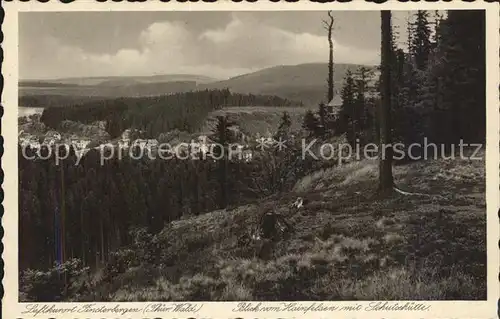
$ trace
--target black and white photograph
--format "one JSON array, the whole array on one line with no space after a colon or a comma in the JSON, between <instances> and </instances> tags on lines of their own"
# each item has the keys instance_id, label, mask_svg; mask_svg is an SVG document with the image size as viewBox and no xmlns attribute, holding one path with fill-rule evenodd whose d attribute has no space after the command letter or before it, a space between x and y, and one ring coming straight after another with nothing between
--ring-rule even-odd
<instances>
[{"instance_id":1,"label":"black and white photograph","mask_svg":"<svg viewBox=\"0 0 500 319\"><path fill-rule=\"evenodd\" d=\"M485 301L493 297L487 293L487 203L486 188L487 86L487 9L408 10L226 11L62 11L18 12L17 181L18 303L173 302L235 301L242 312L260 306L253 302L313 302L320 308L336 301Z\"/></svg>"}]
</instances>

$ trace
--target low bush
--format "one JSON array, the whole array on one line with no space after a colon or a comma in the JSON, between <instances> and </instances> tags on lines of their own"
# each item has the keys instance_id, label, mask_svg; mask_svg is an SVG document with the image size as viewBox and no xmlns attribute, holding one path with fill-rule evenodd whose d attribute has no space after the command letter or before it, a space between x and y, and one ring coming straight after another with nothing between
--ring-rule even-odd
<instances>
[{"instance_id":1,"label":"low bush","mask_svg":"<svg viewBox=\"0 0 500 319\"><path fill-rule=\"evenodd\" d=\"M82 263L79 259L71 259L61 264L57 264L45 271L28 269L21 274L20 283L21 301L41 302L67 300L68 297L77 298L87 289L89 277L89 267L84 267Z\"/></svg>"}]
</instances>

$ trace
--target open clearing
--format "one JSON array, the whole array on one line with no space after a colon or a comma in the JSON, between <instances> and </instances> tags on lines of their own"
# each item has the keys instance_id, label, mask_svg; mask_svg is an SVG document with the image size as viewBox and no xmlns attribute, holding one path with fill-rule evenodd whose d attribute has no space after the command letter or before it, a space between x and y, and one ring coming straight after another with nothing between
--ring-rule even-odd
<instances>
[{"instance_id":1,"label":"open clearing","mask_svg":"<svg viewBox=\"0 0 500 319\"><path fill-rule=\"evenodd\" d=\"M239 127L241 131L250 136L254 136L257 134L265 132L273 133L279 126L284 112L286 112L290 115L291 125L291 130L295 131L299 130L302 124L304 115L307 110L305 107L277 107L255 106L245 106L241 107L235 106L230 106L210 113L207 118L201 130L207 134L212 131L214 126L216 125L217 117L227 115L231 121L235 122Z\"/></svg>"}]
</instances>

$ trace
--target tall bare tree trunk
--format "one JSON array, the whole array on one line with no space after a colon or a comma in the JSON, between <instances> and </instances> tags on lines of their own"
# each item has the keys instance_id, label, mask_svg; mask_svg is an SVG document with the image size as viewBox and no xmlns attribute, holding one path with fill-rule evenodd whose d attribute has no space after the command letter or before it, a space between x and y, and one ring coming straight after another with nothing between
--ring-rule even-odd
<instances>
[{"instance_id":1,"label":"tall bare tree trunk","mask_svg":"<svg viewBox=\"0 0 500 319\"><path fill-rule=\"evenodd\" d=\"M379 164L379 193L386 193L392 190L393 186L392 163L393 151L392 153L391 124L391 76L390 72L391 66L392 47L391 30L391 11L385 10L381 12L381 54L382 58L381 65L382 79L381 102L379 112L380 125Z\"/></svg>"},{"instance_id":2,"label":"tall bare tree trunk","mask_svg":"<svg viewBox=\"0 0 500 319\"><path fill-rule=\"evenodd\" d=\"M324 26L328 33L329 53L328 76L327 82L328 88L327 99L328 99L327 103L328 103L333 99L334 93L334 85L333 76L334 68L333 70L334 65L333 60L333 42L332 35L334 19L332 15L332 11L328 11L328 15L329 19L328 21L324 20L323 19Z\"/></svg>"}]
</instances>

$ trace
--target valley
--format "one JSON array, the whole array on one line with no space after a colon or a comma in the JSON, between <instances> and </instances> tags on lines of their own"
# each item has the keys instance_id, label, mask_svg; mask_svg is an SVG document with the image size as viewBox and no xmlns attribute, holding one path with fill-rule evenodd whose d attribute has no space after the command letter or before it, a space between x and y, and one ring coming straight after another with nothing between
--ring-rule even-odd
<instances>
[{"instance_id":1,"label":"valley","mask_svg":"<svg viewBox=\"0 0 500 319\"><path fill-rule=\"evenodd\" d=\"M117 77L81 78L42 80L20 80L19 95L21 105L36 106L33 100L37 98L43 100L43 96L49 96L56 100L67 100L73 97L80 97L81 101L110 98L152 96L176 93L197 90L215 89L219 90L227 88L232 92L246 94L273 95L292 100L301 101L307 106L314 107L322 101L327 103L325 92L326 64L320 63L270 67L253 73L245 74L225 80L221 80L199 75L162 75L146 77ZM349 64L336 64L334 77L335 87L340 89L345 75L348 70L354 72L361 65ZM65 106L58 103L52 102L58 106Z\"/></svg>"}]
</instances>

